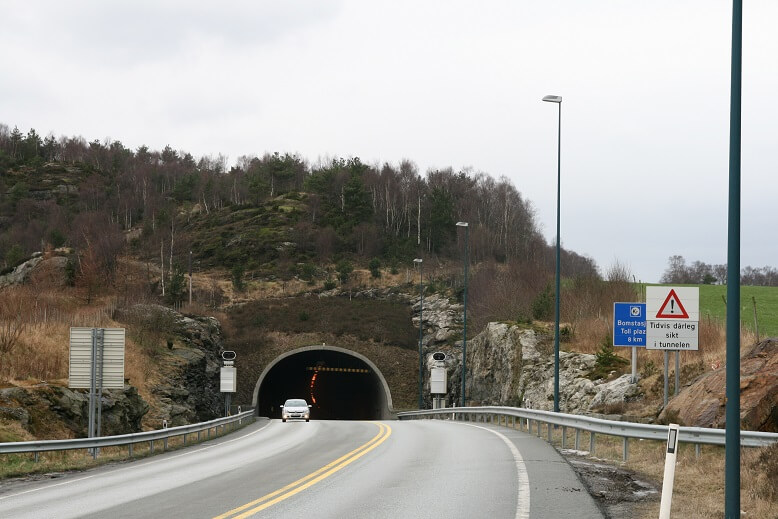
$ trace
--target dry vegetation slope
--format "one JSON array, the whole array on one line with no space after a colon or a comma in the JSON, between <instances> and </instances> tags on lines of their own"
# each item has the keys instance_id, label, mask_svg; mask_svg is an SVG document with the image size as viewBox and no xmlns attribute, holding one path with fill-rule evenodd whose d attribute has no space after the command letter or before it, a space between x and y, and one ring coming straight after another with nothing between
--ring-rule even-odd
<instances>
[{"instance_id":1,"label":"dry vegetation slope","mask_svg":"<svg viewBox=\"0 0 778 519\"><path fill-rule=\"evenodd\" d=\"M360 298L336 297L299 296L281 299L260 300L236 306L228 310L224 320L225 346L235 350L241 360L238 385L238 401L251 402L251 393L263 369L277 356L294 348L324 343L353 350L371 359L383 373L391 389L395 409L410 408L415 398L415 381L408 378L406 373L413 372L418 361L416 332L411 323L410 307L406 304Z\"/></svg>"}]
</instances>

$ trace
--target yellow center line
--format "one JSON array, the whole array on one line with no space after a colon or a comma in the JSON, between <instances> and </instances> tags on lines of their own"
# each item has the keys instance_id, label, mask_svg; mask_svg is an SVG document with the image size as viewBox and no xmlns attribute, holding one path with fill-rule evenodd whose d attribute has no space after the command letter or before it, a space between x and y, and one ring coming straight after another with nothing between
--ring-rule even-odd
<instances>
[{"instance_id":1,"label":"yellow center line","mask_svg":"<svg viewBox=\"0 0 778 519\"><path fill-rule=\"evenodd\" d=\"M370 440L361 446L342 456L310 474L277 490L216 517L213 519L224 519L228 517L235 519L243 519L290 497L319 482L345 467L382 443L391 435L391 428L385 424L374 422L379 428L379 432ZM260 505L239 515L234 515L256 505Z\"/></svg>"}]
</instances>

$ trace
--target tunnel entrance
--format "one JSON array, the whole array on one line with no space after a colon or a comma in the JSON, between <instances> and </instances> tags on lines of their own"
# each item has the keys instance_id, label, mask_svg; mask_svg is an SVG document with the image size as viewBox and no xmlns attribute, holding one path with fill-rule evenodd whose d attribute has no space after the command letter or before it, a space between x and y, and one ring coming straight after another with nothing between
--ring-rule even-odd
<instances>
[{"instance_id":1,"label":"tunnel entrance","mask_svg":"<svg viewBox=\"0 0 778 519\"><path fill-rule=\"evenodd\" d=\"M280 418L280 406L287 398L304 398L311 406L311 419L346 420L371 420L389 418L392 412L391 396L386 381L378 369L369 359L353 351L331 346L311 346L294 350L278 357L266 367L256 384L253 397L253 404L259 416Z\"/></svg>"}]
</instances>

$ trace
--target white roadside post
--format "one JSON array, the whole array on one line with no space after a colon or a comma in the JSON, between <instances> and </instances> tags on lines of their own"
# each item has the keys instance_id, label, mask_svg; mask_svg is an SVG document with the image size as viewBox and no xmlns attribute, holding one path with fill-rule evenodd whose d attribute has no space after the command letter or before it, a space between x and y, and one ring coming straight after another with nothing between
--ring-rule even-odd
<instances>
[{"instance_id":1,"label":"white roadside post","mask_svg":"<svg viewBox=\"0 0 778 519\"><path fill-rule=\"evenodd\" d=\"M670 514L676 462L678 446L679 428L678 424L670 424L669 429L662 489L659 519L670 519Z\"/></svg>"}]
</instances>

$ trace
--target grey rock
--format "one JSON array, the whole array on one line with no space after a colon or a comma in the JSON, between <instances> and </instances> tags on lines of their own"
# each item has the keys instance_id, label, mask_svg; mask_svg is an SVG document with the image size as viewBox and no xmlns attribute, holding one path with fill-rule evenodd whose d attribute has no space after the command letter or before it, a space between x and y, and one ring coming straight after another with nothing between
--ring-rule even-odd
<instances>
[{"instance_id":1,"label":"grey rock","mask_svg":"<svg viewBox=\"0 0 778 519\"><path fill-rule=\"evenodd\" d=\"M467 342L467 402L476 405L503 405L527 407L545 410L553 410L554 378L553 349L549 335L534 329L501 323L488 323L482 332ZM625 375L611 381L592 381L586 376L595 366L595 355L561 351L559 376L560 398L560 411L579 414L595 411L609 405L637 397L639 393L638 385L630 383L630 375ZM450 351L449 374L449 392L458 404L461 393L461 348L454 348Z\"/></svg>"}]
</instances>

